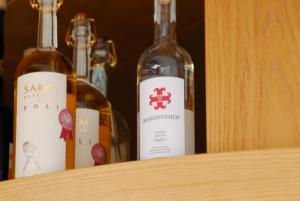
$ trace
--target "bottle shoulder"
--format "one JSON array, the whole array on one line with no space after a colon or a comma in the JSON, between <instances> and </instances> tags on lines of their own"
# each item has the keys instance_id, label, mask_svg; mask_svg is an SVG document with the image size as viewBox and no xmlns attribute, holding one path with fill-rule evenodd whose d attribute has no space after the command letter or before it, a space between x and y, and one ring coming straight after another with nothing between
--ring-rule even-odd
<instances>
[{"instance_id":1,"label":"bottle shoulder","mask_svg":"<svg viewBox=\"0 0 300 201\"><path fill-rule=\"evenodd\" d=\"M185 78L188 70L189 75L194 72L194 66L191 57L187 51L175 42L163 42L154 44L145 51L142 55L138 63L138 67L137 71L138 75L138 83L143 80L145 80L153 77L162 76L167 76Z\"/></svg>"},{"instance_id":2,"label":"bottle shoulder","mask_svg":"<svg viewBox=\"0 0 300 201\"><path fill-rule=\"evenodd\" d=\"M81 107L93 109L96 109L109 107L109 103L108 101L102 93L95 87L90 83L87 81L83 79L77 79L77 107Z\"/></svg>"},{"instance_id":3,"label":"bottle shoulder","mask_svg":"<svg viewBox=\"0 0 300 201\"><path fill-rule=\"evenodd\" d=\"M172 59L172 58L176 60L184 60L186 64L187 63L193 63L190 54L182 47L177 43L175 42L170 42L166 41L166 42L155 43L145 50L140 58L139 63L144 63L150 61L154 58L158 57L159 56Z\"/></svg>"},{"instance_id":4,"label":"bottle shoulder","mask_svg":"<svg viewBox=\"0 0 300 201\"><path fill-rule=\"evenodd\" d=\"M76 77L76 74L74 70L73 66L71 62L68 58L58 51L56 50L37 50L34 52L29 56L22 59L18 66L16 70L15 78L17 78L22 75L35 72L55 72L65 74L67 75Z\"/></svg>"}]
</instances>

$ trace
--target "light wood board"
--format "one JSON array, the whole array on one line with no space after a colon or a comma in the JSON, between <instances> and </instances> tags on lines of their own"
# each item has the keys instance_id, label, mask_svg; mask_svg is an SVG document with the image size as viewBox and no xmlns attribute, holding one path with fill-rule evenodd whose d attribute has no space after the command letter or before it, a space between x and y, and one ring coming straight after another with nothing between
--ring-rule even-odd
<instances>
[{"instance_id":1,"label":"light wood board","mask_svg":"<svg viewBox=\"0 0 300 201\"><path fill-rule=\"evenodd\" d=\"M93 168L46 175L0 183L0 189L1 201L99 201L103 200L108 201L118 201L122 200L131 201L151 201L155 200L163 201L167 200L178 201L261 201L285 201L300 200L300 149L281 149L277 150L257 151L235 153L225 153L193 156L180 158L166 159L119 164Z\"/></svg>"},{"instance_id":2,"label":"light wood board","mask_svg":"<svg viewBox=\"0 0 300 201\"><path fill-rule=\"evenodd\" d=\"M208 152L215 152L267 148L300 146L300 11L300 0L207 0L205 5L206 43L206 67L207 101L207 138Z\"/></svg>"}]
</instances>

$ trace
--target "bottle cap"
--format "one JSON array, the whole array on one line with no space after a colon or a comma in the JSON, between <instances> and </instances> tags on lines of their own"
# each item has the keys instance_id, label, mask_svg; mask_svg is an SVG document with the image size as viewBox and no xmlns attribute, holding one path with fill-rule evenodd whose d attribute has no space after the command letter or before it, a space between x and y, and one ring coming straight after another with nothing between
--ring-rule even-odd
<instances>
[{"instance_id":1,"label":"bottle cap","mask_svg":"<svg viewBox=\"0 0 300 201\"><path fill-rule=\"evenodd\" d=\"M113 41L108 39L107 37L103 37L105 38L98 39L95 43L92 48L92 54L94 58L106 58L104 57L108 58L109 62L109 64L111 67L115 67L117 64L117 58L115 46Z\"/></svg>"},{"instance_id":2,"label":"bottle cap","mask_svg":"<svg viewBox=\"0 0 300 201\"><path fill-rule=\"evenodd\" d=\"M82 12L79 12L75 14L74 18L75 22L77 20L84 20L88 19L86 13Z\"/></svg>"},{"instance_id":3,"label":"bottle cap","mask_svg":"<svg viewBox=\"0 0 300 201\"><path fill-rule=\"evenodd\" d=\"M97 40L93 46L92 48L92 52L93 56L98 57L106 57L109 52L108 53L109 49L109 48L107 44L104 39L100 38L102 39L97 39Z\"/></svg>"},{"instance_id":4,"label":"bottle cap","mask_svg":"<svg viewBox=\"0 0 300 201\"><path fill-rule=\"evenodd\" d=\"M92 18L88 18L86 14L82 12L78 12L71 21L67 32L66 39L66 44L69 46L73 46L74 48L75 41L77 36L84 36L89 37L88 48L92 46L95 43L96 39L96 35L95 20Z\"/></svg>"},{"instance_id":5,"label":"bottle cap","mask_svg":"<svg viewBox=\"0 0 300 201\"><path fill-rule=\"evenodd\" d=\"M30 4L33 9L40 10L44 10L49 11L49 10L53 11L57 11L61 6L63 4L63 0L30 0Z\"/></svg>"}]
</instances>

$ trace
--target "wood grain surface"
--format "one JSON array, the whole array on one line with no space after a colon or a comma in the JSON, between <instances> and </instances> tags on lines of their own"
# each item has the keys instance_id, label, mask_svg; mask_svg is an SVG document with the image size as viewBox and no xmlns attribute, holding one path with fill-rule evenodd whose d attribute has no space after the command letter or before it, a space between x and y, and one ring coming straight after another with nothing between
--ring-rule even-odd
<instances>
[{"instance_id":1,"label":"wood grain surface","mask_svg":"<svg viewBox=\"0 0 300 201\"><path fill-rule=\"evenodd\" d=\"M300 0L207 0L205 5L206 31L206 77L207 109L207 140L208 152L216 152L255 149L300 146L300 11Z\"/></svg>"},{"instance_id":2,"label":"wood grain surface","mask_svg":"<svg viewBox=\"0 0 300 201\"><path fill-rule=\"evenodd\" d=\"M156 160L150 161L133 162L65 172L45 175L35 177L0 183L0 189L1 201L99 201L103 200L108 201L117 201L122 200L131 201L151 201L155 200L163 201L167 200L178 201L261 201L285 201L300 200L300 149L294 149L285 149L213 154Z\"/></svg>"}]
</instances>

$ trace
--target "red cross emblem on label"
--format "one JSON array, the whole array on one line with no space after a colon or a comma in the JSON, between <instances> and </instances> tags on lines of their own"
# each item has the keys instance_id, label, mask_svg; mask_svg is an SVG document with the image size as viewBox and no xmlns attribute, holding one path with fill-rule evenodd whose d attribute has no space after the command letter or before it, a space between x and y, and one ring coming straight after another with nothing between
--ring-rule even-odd
<instances>
[{"instance_id":1,"label":"red cross emblem on label","mask_svg":"<svg viewBox=\"0 0 300 201\"><path fill-rule=\"evenodd\" d=\"M154 107L155 110L164 109L168 106L166 105L171 103L171 97L173 95L169 92L164 92L167 90L164 88L155 88L154 92L156 93L155 95L151 95L150 98L150 106L151 106L155 103L156 105Z\"/></svg>"}]
</instances>

